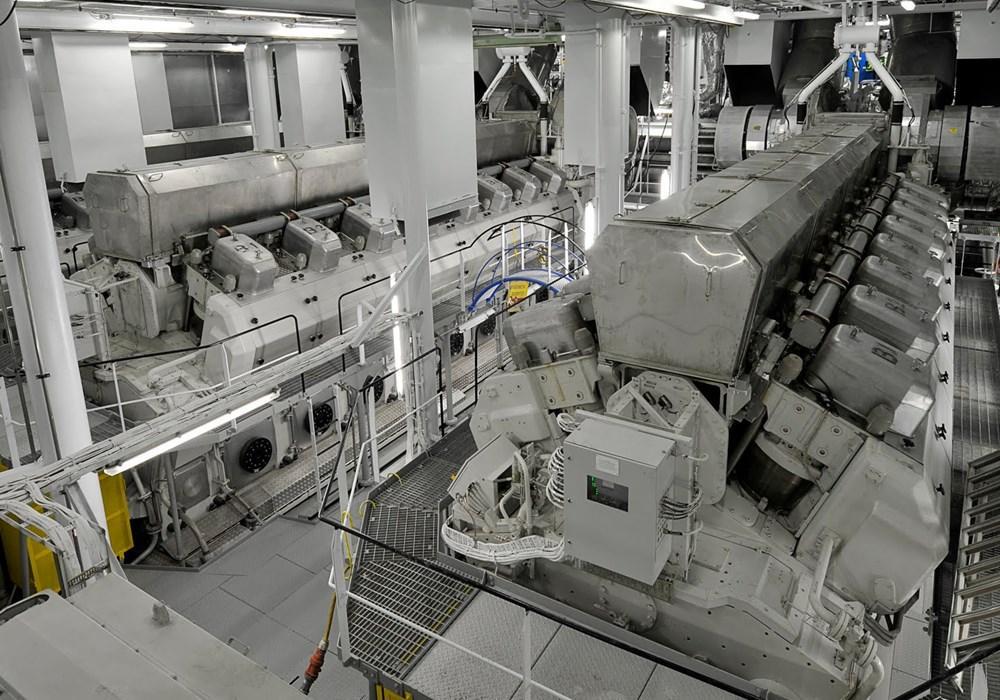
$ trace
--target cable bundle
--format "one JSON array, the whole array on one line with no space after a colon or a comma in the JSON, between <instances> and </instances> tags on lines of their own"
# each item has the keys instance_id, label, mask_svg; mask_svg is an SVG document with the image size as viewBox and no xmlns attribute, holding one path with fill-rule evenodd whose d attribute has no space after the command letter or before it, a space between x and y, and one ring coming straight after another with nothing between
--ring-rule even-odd
<instances>
[{"instance_id":1,"label":"cable bundle","mask_svg":"<svg viewBox=\"0 0 1000 700\"><path fill-rule=\"evenodd\" d=\"M567 434L571 433L577 429L578 423L574 416L568 413L561 413L557 415L556 420L557 424L562 431Z\"/></svg>"},{"instance_id":2,"label":"cable bundle","mask_svg":"<svg viewBox=\"0 0 1000 700\"><path fill-rule=\"evenodd\" d=\"M539 558L555 561L561 560L564 555L564 540L554 540L538 535L530 535L502 543L481 542L453 528L446 521L441 527L441 535L446 544L454 551L470 558L502 565L508 565Z\"/></svg>"},{"instance_id":3,"label":"cable bundle","mask_svg":"<svg viewBox=\"0 0 1000 700\"><path fill-rule=\"evenodd\" d=\"M563 509L565 502L565 480L564 476L565 454L563 446L559 446L549 457L547 465L549 476L545 491L547 499L556 508ZM561 413L556 416L557 425L564 433L569 434L577 429L578 423L570 413Z\"/></svg>"},{"instance_id":4,"label":"cable bundle","mask_svg":"<svg viewBox=\"0 0 1000 700\"><path fill-rule=\"evenodd\" d=\"M564 450L561 445L553 452L549 458L547 466L549 474L549 478L545 490L546 496L550 503L557 508L563 509L565 500L564 485Z\"/></svg>"},{"instance_id":5,"label":"cable bundle","mask_svg":"<svg viewBox=\"0 0 1000 700\"><path fill-rule=\"evenodd\" d=\"M689 503L684 503L675 501L664 496L660 502L660 515L665 518L672 520L681 520L693 515L701 504L702 500L702 490L697 486L695 486L693 500Z\"/></svg>"}]
</instances>

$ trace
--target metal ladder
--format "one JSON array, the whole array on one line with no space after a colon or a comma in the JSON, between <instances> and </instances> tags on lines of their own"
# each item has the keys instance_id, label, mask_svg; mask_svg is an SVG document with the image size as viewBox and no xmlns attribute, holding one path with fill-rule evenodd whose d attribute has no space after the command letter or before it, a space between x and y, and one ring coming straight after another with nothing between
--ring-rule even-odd
<instances>
[{"instance_id":1,"label":"metal ladder","mask_svg":"<svg viewBox=\"0 0 1000 700\"><path fill-rule=\"evenodd\" d=\"M970 654L1000 641L1000 450L970 462L967 470L958 557L956 564L956 579L949 636L947 665L950 667Z\"/></svg>"}]
</instances>

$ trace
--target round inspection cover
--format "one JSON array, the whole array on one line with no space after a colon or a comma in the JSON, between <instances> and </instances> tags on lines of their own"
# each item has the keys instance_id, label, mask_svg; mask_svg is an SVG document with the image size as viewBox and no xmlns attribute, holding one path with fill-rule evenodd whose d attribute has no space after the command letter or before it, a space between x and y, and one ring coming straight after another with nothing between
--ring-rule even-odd
<instances>
[{"instance_id":1,"label":"round inspection cover","mask_svg":"<svg viewBox=\"0 0 1000 700\"><path fill-rule=\"evenodd\" d=\"M363 386L371 385L372 396L375 402L377 402L383 397L385 386L383 378L379 377L368 376L365 381Z\"/></svg>"},{"instance_id":2,"label":"round inspection cover","mask_svg":"<svg viewBox=\"0 0 1000 700\"><path fill-rule=\"evenodd\" d=\"M332 406L327 403L321 403L313 406L313 421L317 435L326 432L332 424L334 419L334 412ZM310 423L308 415L304 419L304 430L310 430Z\"/></svg>"},{"instance_id":3,"label":"round inspection cover","mask_svg":"<svg viewBox=\"0 0 1000 700\"><path fill-rule=\"evenodd\" d=\"M496 320L495 316L491 316L479 324L477 328L479 333L484 336L492 335L496 328Z\"/></svg>"},{"instance_id":4,"label":"round inspection cover","mask_svg":"<svg viewBox=\"0 0 1000 700\"><path fill-rule=\"evenodd\" d=\"M252 439L245 443L240 452L239 460L239 464L241 468L250 473L255 473L259 472L268 466L274 454L274 448L272 443L268 438L262 437L258 437Z\"/></svg>"}]
</instances>

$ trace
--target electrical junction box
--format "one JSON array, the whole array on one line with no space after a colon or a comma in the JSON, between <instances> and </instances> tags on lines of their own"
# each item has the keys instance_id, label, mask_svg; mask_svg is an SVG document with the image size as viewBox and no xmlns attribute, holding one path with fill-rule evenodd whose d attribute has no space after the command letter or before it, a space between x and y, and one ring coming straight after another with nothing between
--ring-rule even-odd
<instances>
[{"instance_id":1,"label":"electrical junction box","mask_svg":"<svg viewBox=\"0 0 1000 700\"><path fill-rule=\"evenodd\" d=\"M676 469L675 441L665 433L650 426L597 415L588 415L564 441L565 463L565 550L568 555L648 584L655 582L671 554L672 538L667 532L669 522L660 516L661 500L672 486Z\"/></svg>"}]
</instances>

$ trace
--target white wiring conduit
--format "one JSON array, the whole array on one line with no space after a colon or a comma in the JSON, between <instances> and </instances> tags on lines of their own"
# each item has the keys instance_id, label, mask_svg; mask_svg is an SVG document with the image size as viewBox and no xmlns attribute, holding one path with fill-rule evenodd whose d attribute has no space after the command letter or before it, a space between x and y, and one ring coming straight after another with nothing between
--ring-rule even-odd
<instances>
[{"instance_id":1,"label":"white wiring conduit","mask_svg":"<svg viewBox=\"0 0 1000 700\"><path fill-rule=\"evenodd\" d=\"M512 67L513 61L513 57L504 57L500 68L481 98L479 102L480 107L486 105L498 88L500 84Z\"/></svg>"},{"instance_id":2,"label":"white wiring conduit","mask_svg":"<svg viewBox=\"0 0 1000 700\"><path fill-rule=\"evenodd\" d=\"M892 105L890 118L891 130L891 146L900 146L901 138L903 111L905 97L904 90L877 56L874 46L867 46L864 52L869 63L882 82L883 86L888 89L892 97Z\"/></svg>"},{"instance_id":3,"label":"white wiring conduit","mask_svg":"<svg viewBox=\"0 0 1000 700\"><path fill-rule=\"evenodd\" d=\"M521 56L516 59L517 65L535 92L539 99L539 125L540 155L544 158L547 154L548 145L549 105L549 97L547 91L541 84L530 68L527 63L526 57Z\"/></svg>"},{"instance_id":4,"label":"white wiring conduit","mask_svg":"<svg viewBox=\"0 0 1000 700\"><path fill-rule=\"evenodd\" d=\"M812 94L835 75L847 62L851 54L851 50L848 46L846 50L842 48L837 56L815 77L798 93L796 100L797 105L796 120L800 130L806 119L808 101Z\"/></svg>"},{"instance_id":5,"label":"white wiring conduit","mask_svg":"<svg viewBox=\"0 0 1000 700\"><path fill-rule=\"evenodd\" d=\"M539 558L558 561L564 557L564 539L555 540L538 535L530 535L501 543L494 543L478 541L467 535L453 528L447 522L442 525L441 534L446 545L454 551L469 558L501 565L508 565Z\"/></svg>"},{"instance_id":6,"label":"white wiring conduit","mask_svg":"<svg viewBox=\"0 0 1000 700\"><path fill-rule=\"evenodd\" d=\"M816 615L833 627L838 621L839 616L828 609L822 599L822 595L829 567L836 541L835 537L826 534L823 541L814 576L813 586L810 591L809 599Z\"/></svg>"}]
</instances>

